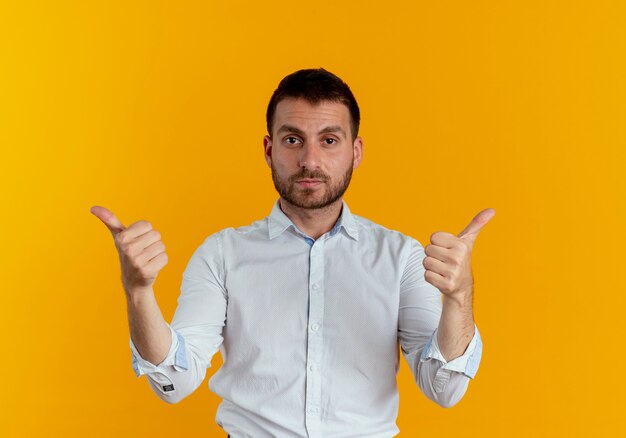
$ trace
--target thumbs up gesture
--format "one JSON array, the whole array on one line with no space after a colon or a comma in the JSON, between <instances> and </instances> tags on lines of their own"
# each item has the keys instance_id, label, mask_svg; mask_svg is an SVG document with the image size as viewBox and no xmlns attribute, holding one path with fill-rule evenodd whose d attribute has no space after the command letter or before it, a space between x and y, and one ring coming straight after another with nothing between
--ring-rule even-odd
<instances>
[{"instance_id":1,"label":"thumbs up gesture","mask_svg":"<svg viewBox=\"0 0 626 438\"><path fill-rule=\"evenodd\" d=\"M429 244L424 248L426 256L423 260L425 271L424 277L426 281L439 289L446 298L461 298L461 296L471 294L473 289L473 278L470 260L474 243L481 229L495 214L495 210L488 208L478 213L464 230L457 236L444 232L436 232L431 235Z\"/></svg>"},{"instance_id":2,"label":"thumbs up gesture","mask_svg":"<svg viewBox=\"0 0 626 438\"><path fill-rule=\"evenodd\" d=\"M151 224L144 220L137 221L126 228L118 218L106 208L99 206L94 206L89 210L104 223L112 234L119 256L121 266L123 286L128 296L144 293L150 291L159 271L168 263L168 257L159 232L153 229Z\"/></svg>"}]
</instances>

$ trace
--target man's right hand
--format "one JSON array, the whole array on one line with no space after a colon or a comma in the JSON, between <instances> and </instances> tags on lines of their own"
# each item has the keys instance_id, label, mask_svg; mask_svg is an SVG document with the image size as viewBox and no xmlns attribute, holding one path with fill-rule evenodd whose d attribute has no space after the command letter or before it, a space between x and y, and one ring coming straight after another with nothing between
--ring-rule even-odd
<instances>
[{"instance_id":1,"label":"man's right hand","mask_svg":"<svg viewBox=\"0 0 626 438\"><path fill-rule=\"evenodd\" d=\"M112 234L119 255L122 274L122 283L128 297L152 291L152 286L159 272L168 263L168 257L165 251L165 246L161 240L160 232L152 229L152 225L144 220L137 221L126 228L118 218L106 208L99 206L94 206L89 210L104 223Z\"/></svg>"}]
</instances>

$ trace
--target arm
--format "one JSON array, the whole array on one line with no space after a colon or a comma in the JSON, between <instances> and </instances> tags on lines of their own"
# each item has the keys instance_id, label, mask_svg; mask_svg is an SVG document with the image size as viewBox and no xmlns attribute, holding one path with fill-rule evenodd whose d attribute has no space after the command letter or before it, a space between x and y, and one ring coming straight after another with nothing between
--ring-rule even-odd
<instances>
[{"instance_id":1,"label":"arm","mask_svg":"<svg viewBox=\"0 0 626 438\"><path fill-rule=\"evenodd\" d=\"M151 362L142 357L131 337L130 342L134 370L138 377L145 374L152 389L158 397L169 403L177 403L195 391L205 378L207 368L210 368L212 358L223 342L222 332L226 318L227 294L223 285L223 265L220 232L208 237L193 254L184 272L177 308L171 324L165 326L169 332L167 336L169 348L163 362Z\"/></svg>"},{"instance_id":2,"label":"arm","mask_svg":"<svg viewBox=\"0 0 626 438\"><path fill-rule=\"evenodd\" d=\"M437 341L438 347L446 361L459 357L465 352L474 335L475 330L475 326L472 309L472 294L470 293L461 300L448 297L444 297L442 314L439 323Z\"/></svg>"},{"instance_id":3,"label":"arm","mask_svg":"<svg viewBox=\"0 0 626 438\"><path fill-rule=\"evenodd\" d=\"M482 353L482 341L473 320L472 307L473 279L470 261L474 243L481 229L495 214L495 210L488 208L478 213L464 230L457 236L444 232L436 232L431 235L431 243L424 248L415 239L401 283L401 294L400 323L405 327L400 331L406 342L406 357L423 392L432 400L445 407L451 407L463 397L469 381L476 374ZM420 343L433 323L432 312L440 314L437 327L424 346ZM446 295L443 304L434 296L442 293ZM414 358L421 349L419 362ZM443 352L439 348L440 341ZM449 362L446 358L454 358Z\"/></svg>"},{"instance_id":4,"label":"arm","mask_svg":"<svg viewBox=\"0 0 626 438\"><path fill-rule=\"evenodd\" d=\"M441 292L424 278L425 269L422 262L425 256L424 248L417 240L411 239L407 263L400 283L399 338L402 351L418 386L427 398L443 407L452 407L465 395L470 379L476 374L482 351L482 343L477 328L473 325L473 336L463 355L448 362L441 354L437 340L438 327L447 326L444 316Z\"/></svg>"},{"instance_id":5,"label":"arm","mask_svg":"<svg viewBox=\"0 0 626 438\"><path fill-rule=\"evenodd\" d=\"M203 380L212 357L219 348L223 339L221 335L225 320L227 295L224 286L223 258L221 244L221 232L208 237L192 256L184 273L178 307L171 326L165 322L156 301L152 287L160 270L167 264L168 258L160 235L148 221L140 220L127 227L109 210L100 206L94 206L89 210L104 223L112 234L120 259L123 286L126 293L133 369L138 377L145 373L154 392L162 399L170 403L176 403L194 391Z\"/></svg>"},{"instance_id":6,"label":"arm","mask_svg":"<svg viewBox=\"0 0 626 438\"><path fill-rule=\"evenodd\" d=\"M430 239L431 243L424 248L425 257L422 262L425 269L424 276L425 280L440 290L445 296L441 320L439 324L437 340L445 357L455 358L460 356L469 344L474 332L474 323L472 311L473 287L474 282L471 266L471 256L476 238L484 225L495 215L495 210L488 208L478 213L461 233L457 236L444 232L437 232L432 234Z\"/></svg>"},{"instance_id":7,"label":"arm","mask_svg":"<svg viewBox=\"0 0 626 438\"><path fill-rule=\"evenodd\" d=\"M152 287L141 293L137 293L127 294L127 309L130 335L138 352L141 352L142 357L153 363L160 363L167 357L172 341L172 335L167 323L163 319L162 314L156 300Z\"/></svg>"}]
</instances>

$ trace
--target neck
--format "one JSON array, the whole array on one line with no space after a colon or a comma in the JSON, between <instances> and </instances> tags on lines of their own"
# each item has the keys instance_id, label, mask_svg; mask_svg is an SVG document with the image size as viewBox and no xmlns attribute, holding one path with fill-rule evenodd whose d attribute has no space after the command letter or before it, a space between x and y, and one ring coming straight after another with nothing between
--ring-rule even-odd
<instances>
[{"instance_id":1,"label":"neck","mask_svg":"<svg viewBox=\"0 0 626 438\"><path fill-rule=\"evenodd\" d=\"M341 213L343 202L341 198L332 204L320 209L304 209L296 206L280 198L279 205L284 214L304 233L315 240L324 234L330 231L336 223Z\"/></svg>"}]
</instances>

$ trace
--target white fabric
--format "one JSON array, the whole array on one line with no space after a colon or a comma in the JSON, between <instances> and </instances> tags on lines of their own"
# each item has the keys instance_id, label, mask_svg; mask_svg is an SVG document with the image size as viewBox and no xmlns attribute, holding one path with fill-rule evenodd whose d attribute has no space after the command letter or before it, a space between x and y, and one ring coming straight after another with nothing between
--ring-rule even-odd
<instances>
[{"instance_id":1,"label":"white fabric","mask_svg":"<svg viewBox=\"0 0 626 438\"><path fill-rule=\"evenodd\" d=\"M216 421L232 438L255 437L389 438L399 432L396 422L399 401L396 378L401 350L413 374L417 385L426 397L444 407L452 406L462 398L478 367L483 345L477 328L464 354L446 363L438 348L436 332L442 309L442 296L439 290L425 281L422 261L425 255L422 245L415 239L351 213L345 201L335 228L315 241L301 232L282 211L277 200L269 216L248 226L224 229L207 237L193 254L184 272L178 305L171 324L172 342L168 357L158 366L143 360L130 339L134 367L138 376L146 374L153 390L164 401L175 403L189 395L202 383L214 354L220 349L224 363L209 380L209 388L223 400L217 411Z\"/></svg>"}]
</instances>

